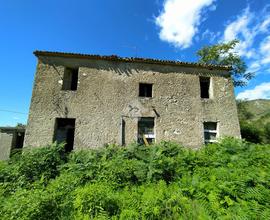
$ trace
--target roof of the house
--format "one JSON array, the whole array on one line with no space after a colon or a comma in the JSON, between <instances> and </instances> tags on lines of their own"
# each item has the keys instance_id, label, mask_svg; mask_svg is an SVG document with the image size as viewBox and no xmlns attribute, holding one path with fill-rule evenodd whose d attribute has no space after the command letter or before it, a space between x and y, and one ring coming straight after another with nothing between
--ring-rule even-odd
<instances>
[{"instance_id":1,"label":"roof of the house","mask_svg":"<svg viewBox=\"0 0 270 220\"><path fill-rule=\"evenodd\" d=\"M38 51L34 51L34 53L37 57L41 56L62 57L72 58L87 59L99 60L116 61L126 62L135 63L146 63L151 64L172 65L181 66L192 67L196 67L212 69L227 70L231 70L231 66L225 66L209 64L197 63L189 62L185 62L169 60L164 60L148 58L142 58L132 57L128 58L120 57L116 55L105 56L75 53L58 52L44 51L40 51L36 50Z\"/></svg>"},{"instance_id":2,"label":"roof of the house","mask_svg":"<svg viewBox=\"0 0 270 220\"><path fill-rule=\"evenodd\" d=\"M0 132L3 131L12 131L16 130L20 132L24 132L25 130L25 128L23 127L0 127Z\"/></svg>"}]
</instances>

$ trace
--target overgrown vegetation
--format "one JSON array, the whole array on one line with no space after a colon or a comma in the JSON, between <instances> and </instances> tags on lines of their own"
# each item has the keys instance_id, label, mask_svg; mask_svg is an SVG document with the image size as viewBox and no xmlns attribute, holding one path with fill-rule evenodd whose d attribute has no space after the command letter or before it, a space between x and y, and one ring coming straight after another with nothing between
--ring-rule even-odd
<instances>
[{"instance_id":1,"label":"overgrown vegetation","mask_svg":"<svg viewBox=\"0 0 270 220\"><path fill-rule=\"evenodd\" d=\"M270 100L260 100L244 101L240 101L240 99L237 103L239 120L240 121L240 125L242 138L246 139L248 141L255 143L263 143L270 144Z\"/></svg>"},{"instance_id":2,"label":"overgrown vegetation","mask_svg":"<svg viewBox=\"0 0 270 220\"><path fill-rule=\"evenodd\" d=\"M208 46L204 46L204 47L197 51L197 56L199 56L199 62L202 63L220 65L230 66L231 68L230 72L233 80L234 86L246 86L248 81L252 78L254 77L254 73L248 72L246 71L247 67L243 59L237 54L235 49L240 40L233 40L225 43L221 43Z\"/></svg>"},{"instance_id":3,"label":"overgrown vegetation","mask_svg":"<svg viewBox=\"0 0 270 220\"><path fill-rule=\"evenodd\" d=\"M55 145L38 149L25 151L9 160L0 164L0 219L126 219L257 219L270 219L270 146L253 144L234 139L227 138L216 144L208 145L200 150L195 151L184 148L176 144L165 142L147 147L143 146L131 145L126 147L110 146L96 150L78 151L65 155L62 146Z\"/></svg>"}]
</instances>

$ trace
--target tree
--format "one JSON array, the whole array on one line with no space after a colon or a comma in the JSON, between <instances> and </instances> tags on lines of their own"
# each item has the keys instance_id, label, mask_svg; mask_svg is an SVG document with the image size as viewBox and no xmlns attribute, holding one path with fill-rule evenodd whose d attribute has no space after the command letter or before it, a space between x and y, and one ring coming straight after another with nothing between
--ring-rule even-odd
<instances>
[{"instance_id":1,"label":"tree","mask_svg":"<svg viewBox=\"0 0 270 220\"><path fill-rule=\"evenodd\" d=\"M246 121L240 121L241 136L247 141L254 143L262 143L263 131L261 130L252 123L250 123Z\"/></svg>"},{"instance_id":2,"label":"tree","mask_svg":"<svg viewBox=\"0 0 270 220\"><path fill-rule=\"evenodd\" d=\"M254 74L252 73L246 72L247 68L246 64L245 63L238 54L234 50L236 46L239 42L238 40L233 40L226 43L222 43L204 47L198 51L197 50L197 54L199 57L199 62L201 63L219 65L231 66L231 70L230 71L232 75L233 82L235 86L244 86L246 85L248 80L252 78Z\"/></svg>"},{"instance_id":3,"label":"tree","mask_svg":"<svg viewBox=\"0 0 270 220\"><path fill-rule=\"evenodd\" d=\"M26 125L21 123L17 123L16 127L19 128L25 128L26 126Z\"/></svg>"}]
</instances>

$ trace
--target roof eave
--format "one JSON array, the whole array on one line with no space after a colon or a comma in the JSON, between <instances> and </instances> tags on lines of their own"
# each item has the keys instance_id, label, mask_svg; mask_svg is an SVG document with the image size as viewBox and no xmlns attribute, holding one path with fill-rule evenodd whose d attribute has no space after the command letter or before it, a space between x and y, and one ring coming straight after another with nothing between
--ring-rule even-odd
<instances>
[{"instance_id":1,"label":"roof eave","mask_svg":"<svg viewBox=\"0 0 270 220\"><path fill-rule=\"evenodd\" d=\"M134 63L143 63L154 64L167 65L182 66L189 67L206 68L212 70L214 69L219 70L223 70L230 71L232 68L229 66L223 66L207 64L195 63L184 62L168 60L163 60L147 58L136 58L132 57L128 58L120 57L116 55L105 56L97 55L82 54L76 53L55 52L45 51L41 51L37 50L33 52L35 56L40 57L40 56L61 57L71 58L86 59L94 59L99 60L116 61Z\"/></svg>"}]
</instances>

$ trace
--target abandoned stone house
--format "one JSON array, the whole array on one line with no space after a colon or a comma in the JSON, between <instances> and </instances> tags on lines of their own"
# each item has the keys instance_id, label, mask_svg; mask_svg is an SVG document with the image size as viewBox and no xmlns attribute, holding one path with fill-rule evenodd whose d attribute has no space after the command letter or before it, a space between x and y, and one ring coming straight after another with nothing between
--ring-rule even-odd
<instances>
[{"instance_id":1,"label":"abandoned stone house","mask_svg":"<svg viewBox=\"0 0 270 220\"><path fill-rule=\"evenodd\" d=\"M150 59L136 58L121 58L117 56L103 56L41 51L35 51L38 61L24 146L30 146L34 147L47 145L55 141L66 142L66 150L101 147L112 143L124 145L134 142L138 142L146 145L154 142L167 141L173 141L192 148L197 148L208 142L215 142L219 137L226 136L240 137L240 132L232 81L229 71L229 67Z\"/></svg>"}]
</instances>

